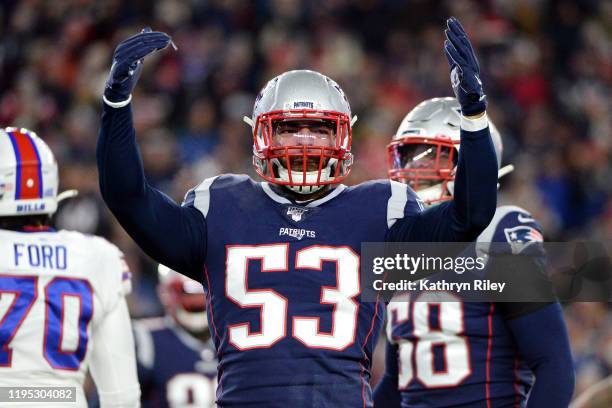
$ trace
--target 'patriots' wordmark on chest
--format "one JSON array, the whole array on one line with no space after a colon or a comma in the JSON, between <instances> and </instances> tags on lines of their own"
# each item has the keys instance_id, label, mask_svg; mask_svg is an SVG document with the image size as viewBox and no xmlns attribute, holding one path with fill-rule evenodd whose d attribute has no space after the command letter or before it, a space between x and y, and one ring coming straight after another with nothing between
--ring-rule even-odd
<instances>
[{"instance_id":1,"label":"'patriots' wordmark on chest","mask_svg":"<svg viewBox=\"0 0 612 408\"><path fill-rule=\"evenodd\" d=\"M311 238L316 238L316 232L312 230L303 229L295 228L281 227L279 231L279 236L287 236L295 238L299 240L303 239L304 237Z\"/></svg>"}]
</instances>

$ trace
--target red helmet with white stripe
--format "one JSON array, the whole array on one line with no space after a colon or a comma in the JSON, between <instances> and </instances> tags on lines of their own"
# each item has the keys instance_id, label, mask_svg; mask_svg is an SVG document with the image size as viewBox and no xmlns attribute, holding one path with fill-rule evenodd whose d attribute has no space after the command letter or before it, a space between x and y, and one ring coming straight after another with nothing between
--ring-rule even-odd
<instances>
[{"instance_id":1,"label":"red helmet with white stripe","mask_svg":"<svg viewBox=\"0 0 612 408\"><path fill-rule=\"evenodd\" d=\"M58 202L58 166L53 154L47 144L32 131L21 128L8 127L0 130L0 216L20 216L42 214L52 215L56 210Z\"/></svg>"}]
</instances>

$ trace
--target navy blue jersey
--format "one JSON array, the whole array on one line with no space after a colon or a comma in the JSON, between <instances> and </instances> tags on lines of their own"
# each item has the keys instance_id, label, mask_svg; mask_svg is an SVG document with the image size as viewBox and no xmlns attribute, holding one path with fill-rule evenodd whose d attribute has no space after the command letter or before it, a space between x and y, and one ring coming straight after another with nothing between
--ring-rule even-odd
<instances>
[{"instance_id":1,"label":"navy blue jersey","mask_svg":"<svg viewBox=\"0 0 612 408\"><path fill-rule=\"evenodd\" d=\"M353 187L337 186L320 199L307 203L296 203L274 191L283 187L254 182L245 176L224 175L205 181L187 194L184 205L180 206L147 183L136 143L130 106L115 109L104 105L97 155L102 197L121 224L146 253L162 264L202 282L207 292L209 322L219 358L217 401L220 406L295 407L372 407L371 392L368 384L371 356L384 312L384 305L361 302L359 282L360 247L362 242L383 241L473 241L490 221L496 204L497 161L485 119L470 130L461 130L461 153L458 159L454 199L421 212L415 194L403 184L386 181L372 182Z\"/></svg>"},{"instance_id":2,"label":"navy blue jersey","mask_svg":"<svg viewBox=\"0 0 612 408\"><path fill-rule=\"evenodd\" d=\"M353 187L340 186L322 199L299 205L278 194L266 183L256 183L247 177L229 175L206 180L187 194L184 205L196 207L205 216L207 227L206 269L202 280L207 291L209 320L220 359L218 398L222 406L243 406L247 392L251 406L287 406L287 401L308 407L371 406L369 382L371 357L384 316L383 304L360 302L360 248L363 241L384 241L392 224L399 218L420 212L420 205L413 192L400 183L385 181L372 182Z\"/></svg>"},{"instance_id":3,"label":"navy blue jersey","mask_svg":"<svg viewBox=\"0 0 612 408\"><path fill-rule=\"evenodd\" d=\"M209 408L215 406L215 396L217 369L217 362L214 347L211 341L203 342L195 338L174 323L170 317L164 318L145 319L134 322L134 327L138 366L138 374L142 392L141 397L143 408L171 408L175 407L188 408Z\"/></svg>"},{"instance_id":4,"label":"navy blue jersey","mask_svg":"<svg viewBox=\"0 0 612 408\"><path fill-rule=\"evenodd\" d=\"M398 371L397 385L401 393L402 407L508 407L525 406L527 395L533 383L533 375L521 357L507 323L509 304L477 302L462 302L458 296L448 293L429 293L392 301L388 306L387 338L394 347L387 349L396 354ZM478 238L482 250L487 251L483 243L506 242L510 251L517 243L542 242L541 228L528 212L519 207L505 206L498 208L491 223ZM536 309L546 304L530 304ZM496 247L495 251L504 250L503 246ZM514 304L520 308L525 305Z\"/></svg>"}]
</instances>

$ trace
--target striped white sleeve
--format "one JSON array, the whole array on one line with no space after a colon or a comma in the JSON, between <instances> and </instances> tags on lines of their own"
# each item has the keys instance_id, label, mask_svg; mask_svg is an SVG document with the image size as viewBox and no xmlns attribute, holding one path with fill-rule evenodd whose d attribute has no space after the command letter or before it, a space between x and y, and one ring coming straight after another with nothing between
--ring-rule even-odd
<instances>
[{"instance_id":1,"label":"striped white sleeve","mask_svg":"<svg viewBox=\"0 0 612 408\"><path fill-rule=\"evenodd\" d=\"M392 180L390 181L391 193L387 205L387 222L388 228L392 227L398 219L404 218L405 209L407 201L408 196L407 185Z\"/></svg>"},{"instance_id":2,"label":"striped white sleeve","mask_svg":"<svg viewBox=\"0 0 612 408\"><path fill-rule=\"evenodd\" d=\"M219 176L214 176L206 179L198 185L186 193L182 206L192 206L199 210L203 215L206 219L210 206L210 187L215 180Z\"/></svg>"}]
</instances>

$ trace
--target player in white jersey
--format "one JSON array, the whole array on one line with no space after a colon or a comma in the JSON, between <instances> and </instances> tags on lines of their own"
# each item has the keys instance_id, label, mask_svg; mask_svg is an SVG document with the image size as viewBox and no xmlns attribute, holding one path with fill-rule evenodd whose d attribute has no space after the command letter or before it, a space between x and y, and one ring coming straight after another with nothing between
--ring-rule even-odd
<instances>
[{"instance_id":1,"label":"player in white jersey","mask_svg":"<svg viewBox=\"0 0 612 408\"><path fill-rule=\"evenodd\" d=\"M36 134L25 129L8 128L0 130L0 386L76 387L76 402L31 404L38 407L48 406L87 407L82 386L88 369L94 379L103 407L139 407L140 388L137 378L134 344L125 296L130 290L130 273L119 249L102 238L66 231L55 231L50 225L50 217L55 211L61 195L57 194L58 182L57 165L50 149ZM24 407L30 405L20 401L15 406Z\"/></svg>"}]
</instances>

